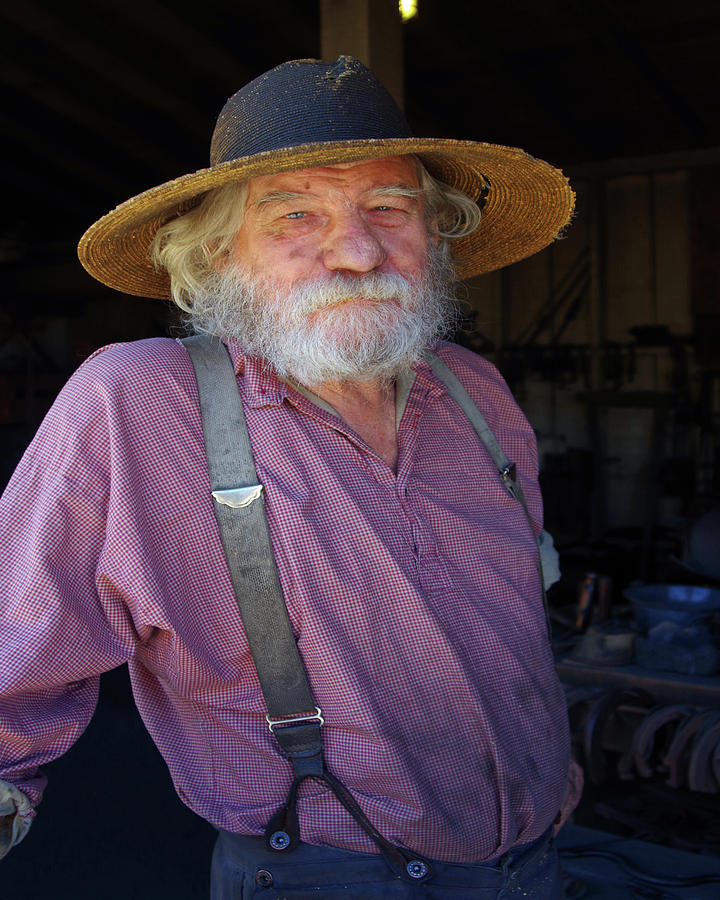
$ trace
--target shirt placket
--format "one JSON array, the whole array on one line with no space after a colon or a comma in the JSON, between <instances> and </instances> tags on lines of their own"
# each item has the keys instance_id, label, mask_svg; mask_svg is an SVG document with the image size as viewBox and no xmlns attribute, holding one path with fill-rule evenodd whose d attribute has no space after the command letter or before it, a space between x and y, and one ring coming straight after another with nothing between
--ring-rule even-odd
<instances>
[{"instance_id":1,"label":"shirt placket","mask_svg":"<svg viewBox=\"0 0 720 900\"><path fill-rule=\"evenodd\" d=\"M442 595L449 585L449 579L446 567L439 553L435 535L424 517L418 514L413 495L413 461L417 443L421 439L422 419L433 396L441 391L437 386L418 377L409 395L398 432L398 447L399 451L396 487L401 508L409 523L413 546L412 550L419 585L427 596Z\"/></svg>"},{"instance_id":2,"label":"shirt placket","mask_svg":"<svg viewBox=\"0 0 720 900\"><path fill-rule=\"evenodd\" d=\"M338 416L326 411L301 394L289 390L283 399L301 413L308 416L324 427L329 428L349 441L357 452L362 463L379 483L391 486L396 484L396 475L383 459L349 426Z\"/></svg>"}]
</instances>

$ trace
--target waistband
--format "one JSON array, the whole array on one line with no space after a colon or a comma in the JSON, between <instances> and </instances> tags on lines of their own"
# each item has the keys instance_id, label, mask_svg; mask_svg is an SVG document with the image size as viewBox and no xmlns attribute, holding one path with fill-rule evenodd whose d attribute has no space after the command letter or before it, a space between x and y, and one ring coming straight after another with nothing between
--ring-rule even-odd
<instances>
[{"instance_id":1,"label":"waistband","mask_svg":"<svg viewBox=\"0 0 720 900\"><path fill-rule=\"evenodd\" d=\"M264 838L234 834L220 830L219 837L222 853L237 865L251 868L270 869L279 863L284 867L305 867L309 864L328 865L328 877L336 878L335 865L341 864L349 880L353 878L353 871L357 871L358 880L382 879L388 874L388 868L380 853L363 853L327 846L320 846L301 843L294 849L286 853L267 849ZM551 825L543 835L531 842L517 846L498 857L477 863L453 863L429 860L433 873L432 881L452 887L483 887L500 888L506 881L520 879L526 871L530 871L551 848L553 840L553 829Z\"/></svg>"}]
</instances>

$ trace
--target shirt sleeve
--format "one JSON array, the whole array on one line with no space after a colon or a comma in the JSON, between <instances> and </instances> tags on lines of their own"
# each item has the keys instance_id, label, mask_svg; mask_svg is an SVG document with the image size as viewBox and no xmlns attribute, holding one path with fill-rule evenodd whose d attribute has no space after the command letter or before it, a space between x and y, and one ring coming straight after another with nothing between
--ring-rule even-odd
<instances>
[{"instance_id":1,"label":"shirt sleeve","mask_svg":"<svg viewBox=\"0 0 720 900\"><path fill-rule=\"evenodd\" d=\"M98 576L98 561L105 544L106 524L112 508L112 442L107 422L107 393L87 362L69 381L48 414L14 474L0 502L0 552L3 563L0 572L0 778L5 782L3 799L28 821L46 783L38 767L64 753L82 734L96 707L100 674L131 658L140 636L120 594Z\"/></svg>"}]
</instances>

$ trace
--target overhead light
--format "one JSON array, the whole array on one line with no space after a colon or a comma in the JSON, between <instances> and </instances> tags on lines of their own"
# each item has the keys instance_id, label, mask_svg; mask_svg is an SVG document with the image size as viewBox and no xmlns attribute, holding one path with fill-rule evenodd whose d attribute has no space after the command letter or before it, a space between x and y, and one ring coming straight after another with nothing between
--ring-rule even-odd
<instances>
[{"instance_id":1,"label":"overhead light","mask_svg":"<svg viewBox=\"0 0 720 900\"><path fill-rule=\"evenodd\" d=\"M417 0L399 0L399 8L402 20L404 23L417 15Z\"/></svg>"}]
</instances>

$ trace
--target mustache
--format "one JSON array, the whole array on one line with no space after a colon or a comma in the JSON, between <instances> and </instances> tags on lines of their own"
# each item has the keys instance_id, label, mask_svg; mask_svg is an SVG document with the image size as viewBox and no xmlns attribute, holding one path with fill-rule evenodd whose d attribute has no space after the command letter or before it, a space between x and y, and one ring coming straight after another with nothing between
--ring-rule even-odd
<instances>
[{"instance_id":1,"label":"mustache","mask_svg":"<svg viewBox=\"0 0 720 900\"><path fill-rule=\"evenodd\" d=\"M402 275L394 274L369 273L364 275L352 276L338 274L326 279L318 280L317 278L294 282L291 289L293 317L301 317L355 300L366 300L382 303L390 302L404 309L409 308L417 285ZM275 292L277 287L270 278L266 282L268 290Z\"/></svg>"}]
</instances>

